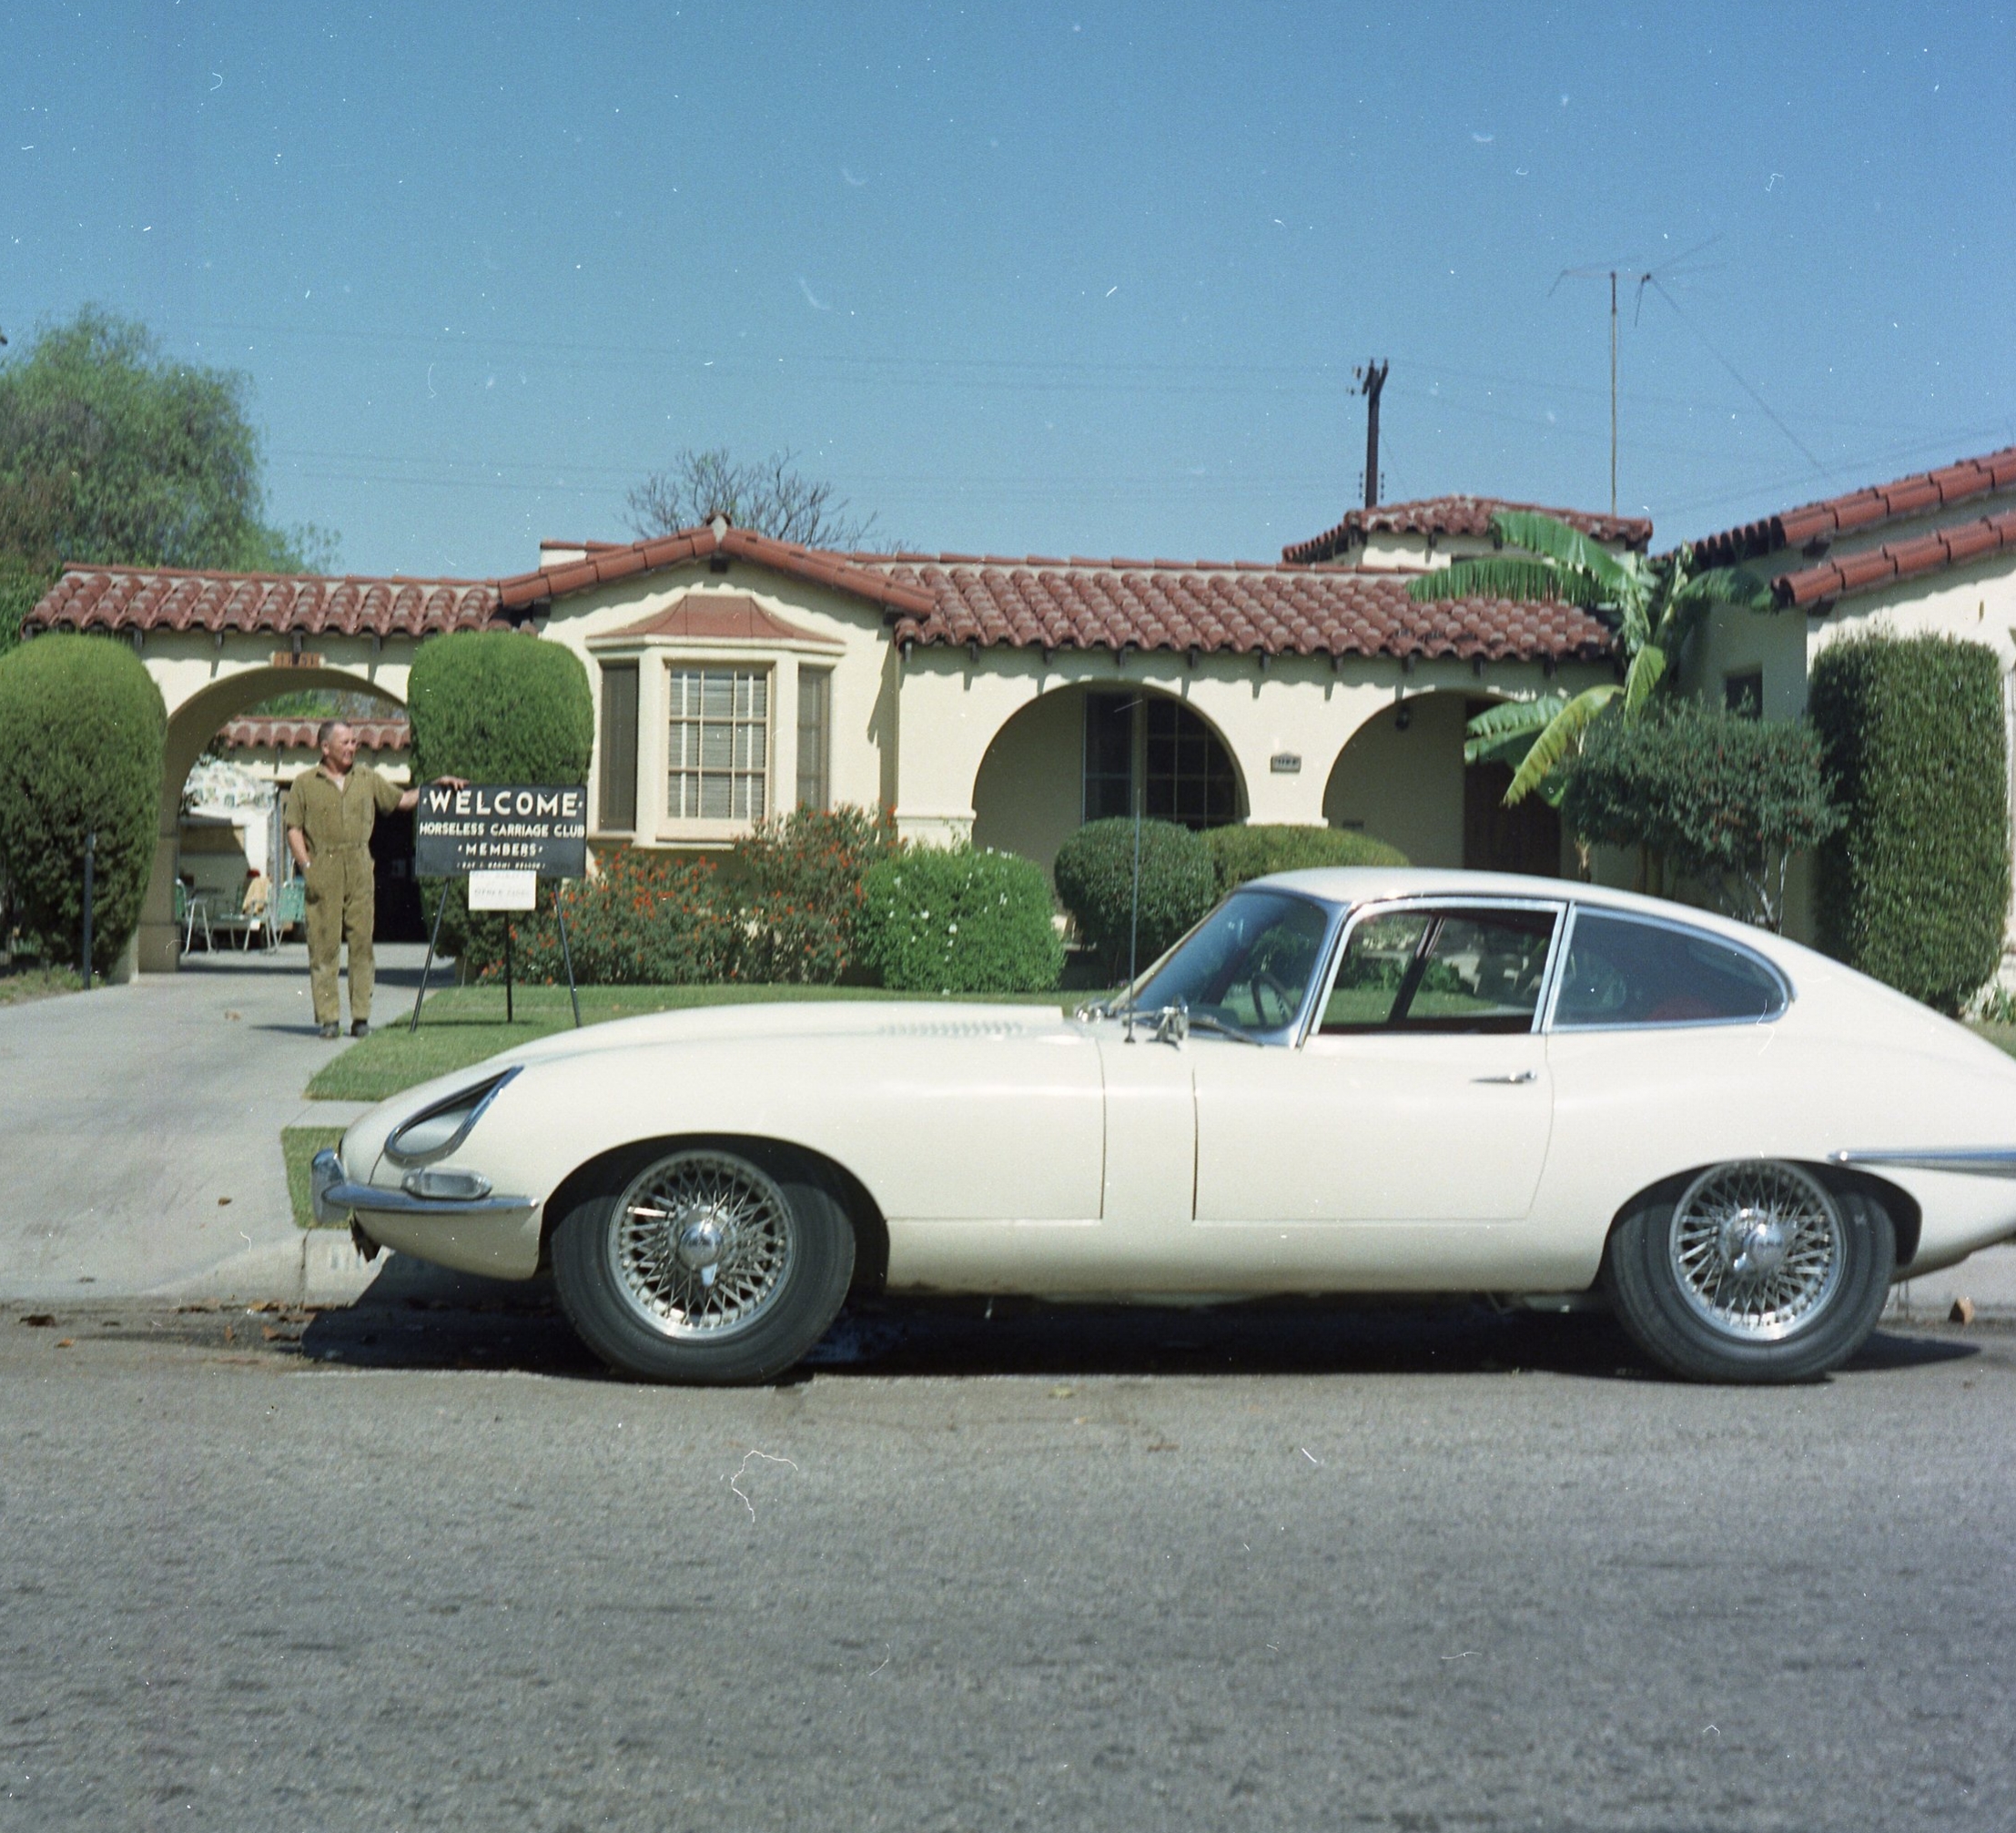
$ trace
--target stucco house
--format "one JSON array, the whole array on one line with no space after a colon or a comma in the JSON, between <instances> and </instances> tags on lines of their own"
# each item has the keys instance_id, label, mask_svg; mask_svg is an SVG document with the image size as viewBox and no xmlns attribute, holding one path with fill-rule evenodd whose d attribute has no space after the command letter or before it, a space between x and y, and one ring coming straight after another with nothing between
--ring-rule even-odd
<instances>
[{"instance_id":1,"label":"stucco house","mask_svg":"<svg viewBox=\"0 0 2016 1833\"><path fill-rule=\"evenodd\" d=\"M1463 721L1489 701L1615 677L1608 632L1578 608L1478 597L1417 605L1406 594L1412 573L1488 548L1492 500L1462 497L1358 511L1276 562L837 553L770 540L721 521L645 542L544 543L536 570L504 580L331 580L72 567L30 615L27 629L96 629L131 642L161 686L170 716L160 845L141 940L142 967L173 966L171 896L181 785L196 757L231 720L278 692L315 685L369 690L400 702L417 643L456 628L517 627L570 646L583 660L596 698L593 843L724 850L756 819L802 805L885 804L908 838L1002 846L1046 864L1081 821L1130 809L1201 825L1243 820L1362 827L1424 864L1558 872L1563 843L1550 810L1500 808L1503 770L1464 767ZM1556 511L1609 545L1643 550L1650 523Z\"/></svg>"},{"instance_id":2,"label":"stucco house","mask_svg":"<svg viewBox=\"0 0 2016 1833\"><path fill-rule=\"evenodd\" d=\"M1770 581L1773 609L1762 613L1723 608L1707 619L1690 643L1681 669L1682 686L1697 696L1772 718L1797 718L1805 713L1811 663L1828 644L1877 628L1902 635L1941 633L1985 644L2000 658L2011 768L2016 770L2016 446L1782 511L1695 542L1697 554L1706 564L1743 566ZM1805 940L1813 933L1809 890L1803 876L1794 882L1787 928ZM2010 935L2016 940L2016 910L2011 911Z\"/></svg>"}]
</instances>

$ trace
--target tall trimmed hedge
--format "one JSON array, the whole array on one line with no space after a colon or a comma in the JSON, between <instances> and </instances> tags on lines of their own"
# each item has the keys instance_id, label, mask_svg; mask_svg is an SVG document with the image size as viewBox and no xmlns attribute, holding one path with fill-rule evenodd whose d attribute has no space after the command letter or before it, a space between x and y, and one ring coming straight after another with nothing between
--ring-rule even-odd
<instances>
[{"instance_id":1,"label":"tall trimmed hedge","mask_svg":"<svg viewBox=\"0 0 2016 1833\"><path fill-rule=\"evenodd\" d=\"M870 867L864 879L864 902L856 926L859 958L888 988L955 994L1038 992L1055 987L1064 965L1064 946L1056 927L1049 883L1040 866L1022 857L988 850L908 847Z\"/></svg>"},{"instance_id":2,"label":"tall trimmed hedge","mask_svg":"<svg viewBox=\"0 0 2016 1833\"><path fill-rule=\"evenodd\" d=\"M1085 824L1065 840L1055 859L1054 873L1058 893L1109 979L1123 977L1129 966L1134 906L1133 887L1135 823L1129 817L1113 817ZM1140 827L1139 938L1134 953L1144 968L1203 916L1217 899L1212 855L1203 836L1176 823L1143 819Z\"/></svg>"},{"instance_id":3,"label":"tall trimmed hedge","mask_svg":"<svg viewBox=\"0 0 2016 1833\"><path fill-rule=\"evenodd\" d=\"M555 785L585 783L593 746L593 701L585 668L571 649L524 632L487 631L454 633L422 643L412 663L408 689L414 780L421 783L447 774L481 783Z\"/></svg>"},{"instance_id":4,"label":"tall trimmed hedge","mask_svg":"<svg viewBox=\"0 0 2016 1833\"><path fill-rule=\"evenodd\" d=\"M423 643L413 660L408 688L413 781L419 785L446 774L483 784L562 785L585 784L593 753L593 705L585 667L571 650L524 631L460 632ZM501 957L506 924L497 913L468 913L462 880L448 882L449 906L441 926L443 950L462 959L464 973ZM551 908L553 881L540 881L537 913L543 921Z\"/></svg>"},{"instance_id":5,"label":"tall trimmed hedge","mask_svg":"<svg viewBox=\"0 0 2016 1833\"><path fill-rule=\"evenodd\" d=\"M1904 638L1875 635L1829 645L1814 663L1808 703L1846 817L1840 831L1821 851L1817 888L1821 946L1839 958L1942 1011L1956 1012L1998 969L2011 887L2011 847L2001 683L1997 656L1984 645L1937 636Z\"/></svg>"},{"instance_id":6,"label":"tall trimmed hedge","mask_svg":"<svg viewBox=\"0 0 2016 1833\"><path fill-rule=\"evenodd\" d=\"M1397 848L1361 832L1314 826L1262 824L1223 826L1208 830L1203 836L1211 856L1217 894L1221 897L1250 880L1283 871L1325 867L1364 866L1406 866L1408 860Z\"/></svg>"},{"instance_id":7,"label":"tall trimmed hedge","mask_svg":"<svg viewBox=\"0 0 2016 1833\"><path fill-rule=\"evenodd\" d=\"M160 695L141 662L124 645L103 637L56 633L22 644L0 657L0 855L19 915L48 949L76 962L81 951L83 861L86 835L95 833L93 965L100 972L112 967L137 927L153 863L161 802L166 714Z\"/></svg>"}]
</instances>

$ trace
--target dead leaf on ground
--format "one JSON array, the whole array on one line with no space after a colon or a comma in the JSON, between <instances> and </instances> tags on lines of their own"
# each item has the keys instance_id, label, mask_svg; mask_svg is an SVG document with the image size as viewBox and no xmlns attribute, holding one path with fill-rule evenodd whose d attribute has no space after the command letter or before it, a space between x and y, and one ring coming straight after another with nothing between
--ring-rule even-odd
<instances>
[{"instance_id":1,"label":"dead leaf on ground","mask_svg":"<svg viewBox=\"0 0 2016 1833\"><path fill-rule=\"evenodd\" d=\"M65 1349L75 1346L75 1338L66 1337L56 1341L55 1347L61 1349Z\"/></svg>"}]
</instances>

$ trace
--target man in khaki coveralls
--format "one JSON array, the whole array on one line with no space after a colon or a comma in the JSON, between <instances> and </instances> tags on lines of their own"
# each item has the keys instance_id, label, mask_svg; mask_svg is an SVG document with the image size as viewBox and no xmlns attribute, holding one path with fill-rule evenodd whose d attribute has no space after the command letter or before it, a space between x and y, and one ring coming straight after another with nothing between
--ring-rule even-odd
<instances>
[{"instance_id":1,"label":"man in khaki coveralls","mask_svg":"<svg viewBox=\"0 0 2016 1833\"><path fill-rule=\"evenodd\" d=\"M367 1034L374 979L372 940L375 912L373 863L368 845L379 814L411 811L419 803L418 786L402 791L370 766L354 766L357 740L349 724L325 720L317 730L321 761L293 782L285 801L284 821L289 851L306 880L305 915L314 1017L325 1039L340 1036L338 980L340 948L348 937L352 1036ZM437 781L461 788L461 780L444 776Z\"/></svg>"}]
</instances>

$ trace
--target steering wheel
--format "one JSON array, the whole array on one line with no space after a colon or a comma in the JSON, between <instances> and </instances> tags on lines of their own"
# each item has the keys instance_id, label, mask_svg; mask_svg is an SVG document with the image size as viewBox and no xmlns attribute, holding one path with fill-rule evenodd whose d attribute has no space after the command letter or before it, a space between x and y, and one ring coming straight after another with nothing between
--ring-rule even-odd
<instances>
[{"instance_id":1,"label":"steering wheel","mask_svg":"<svg viewBox=\"0 0 2016 1833\"><path fill-rule=\"evenodd\" d=\"M1254 970L1250 981L1255 1010L1261 1022L1271 1027L1285 1026L1293 1020L1300 1005L1300 996L1266 968ZM1266 1002L1271 998L1280 1008L1278 1016L1270 1016Z\"/></svg>"}]
</instances>

